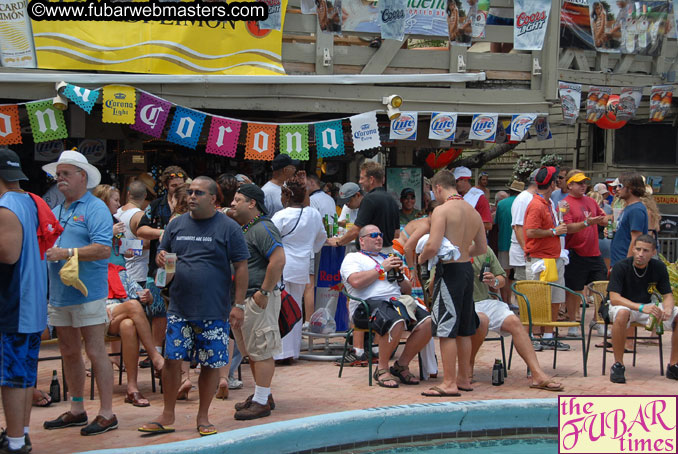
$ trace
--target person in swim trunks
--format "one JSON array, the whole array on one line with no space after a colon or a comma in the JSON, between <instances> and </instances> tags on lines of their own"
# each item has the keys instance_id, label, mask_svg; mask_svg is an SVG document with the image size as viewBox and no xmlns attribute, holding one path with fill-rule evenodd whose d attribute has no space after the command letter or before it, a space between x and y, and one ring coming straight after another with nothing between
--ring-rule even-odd
<instances>
[{"instance_id":1,"label":"person in swim trunks","mask_svg":"<svg viewBox=\"0 0 678 454\"><path fill-rule=\"evenodd\" d=\"M432 212L431 219L430 236L419 258L420 264L436 256L444 237L459 248L460 256L457 260L439 263L436 269L433 298L432 319L432 335L439 338L443 364L444 380L440 386L432 388L423 394L427 396L459 396L459 389L471 391L470 376L471 335L475 334L479 321L474 309L473 294L473 282L474 276L470 257L484 254L488 247L483 223L479 213L456 191L456 179L450 170L440 170L432 179L431 183L436 199L443 203ZM456 369L457 354L459 354L459 376Z\"/></svg>"}]
</instances>

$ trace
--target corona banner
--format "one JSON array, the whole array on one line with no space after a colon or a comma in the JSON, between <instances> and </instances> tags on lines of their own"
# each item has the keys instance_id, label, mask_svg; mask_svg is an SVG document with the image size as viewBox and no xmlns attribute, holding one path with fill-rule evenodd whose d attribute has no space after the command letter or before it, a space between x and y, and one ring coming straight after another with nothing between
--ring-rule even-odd
<instances>
[{"instance_id":1,"label":"corona banner","mask_svg":"<svg viewBox=\"0 0 678 454\"><path fill-rule=\"evenodd\" d=\"M108 71L133 73L180 74L280 75L285 74L281 59L282 31L260 29L257 21L175 20L126 21L32 21L33 38L38 68L68 70ZM281 30L288 0L281 0Z\"/></svg>"}]
</instances>

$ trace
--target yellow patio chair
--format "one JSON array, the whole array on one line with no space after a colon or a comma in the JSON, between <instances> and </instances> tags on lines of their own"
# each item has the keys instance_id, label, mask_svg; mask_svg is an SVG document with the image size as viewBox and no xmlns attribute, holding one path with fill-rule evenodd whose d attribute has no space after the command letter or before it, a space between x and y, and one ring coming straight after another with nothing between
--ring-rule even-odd
<instances>
[{"instance_id":1,"label":"yellow patio chair","mask_svg":"<svg viewBox=\"0 0 678 454\"><path fill-rule=\"evenodd\" d=\"M582 294L560 285L549 282L525 280L515 282L511 287L516 296L520 312L519 316L523 325L528 327L529 336L533 341L533 326L550 327L555 328L555 334L553 339L556 343L561 340L581 340L582 349L583 375L587 377L587 366L586 362L587 356L585 333L584 329L586 308L586 301ZM551 310L551 291L554 286L580 298L582 303L581 321L553 321ZM559 328L569 328L571 327L580 327L580 336L559 336ZM554 348L553 368L556 369L557 355L557 348Z\"/></svg>"},{"instance_id":2,"label":"yellow patio chair","mask_svg":"<svg viewBox=\"0 0 678 454\"><path fill-rule=\"evenodd\" d=\"M600 316L599 309L602 304L609 304L607 296L607 289L609 281L594 281L587 286L593 298L595 309L594 319L596 324L600 324L604 325L603 347L602 375L606 375L606 359L608 338L608 323ZM632 366L636 367L637 345L637 340L654 340L658 341L659 355L660 376L664 376L663 357L663 353L662 336L654 335L638 336L638 327L644 328L644 324L635 323L631 323L631 327L634 328L634 335L626 338L633 339L633 359ZM592 324L589 330L588 338L587 357L590 352L591 335L594 324Z\"/></svg>"}]
</instances>

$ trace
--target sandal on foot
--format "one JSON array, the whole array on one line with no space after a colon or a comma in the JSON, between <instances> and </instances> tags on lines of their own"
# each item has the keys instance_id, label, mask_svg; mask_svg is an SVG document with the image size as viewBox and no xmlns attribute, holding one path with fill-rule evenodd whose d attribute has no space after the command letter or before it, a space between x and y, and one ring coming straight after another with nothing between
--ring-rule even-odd
<instances>
[{"instance_id":1,"label":"sandal on foot","mask_svg":"<svg viewBox=\"0 0 678 454\"><path fill-rule=\"evenodd\" d=\"M228 398L229 394L229 390L228 383L227 383L223 386L219 386L215 396L218 399L225 400Z\"/></svg>"},{"instance_id":2,"label":"sandal on foot","mask_svg":"<svg viewBox=\"0 0 678 454\"><path fill-rule=\"evenodd\" d=\"M408 385L417 385L420 383L416 376L410 372L406 366L401 366L396 360L389 370L391 374L399 379L403 384Z\"/></svg>"},{"instance_id":3,"label":"sandal on foot","mask_svg":"<svg viewBox=\"0 0 678 454\"><path fill-rule=\"evenodd\" d=\"M530 384L530 388L534 389L538 389L550 391L563 391L564 389L563 385L558 383L551 379L535 384Z\"/></svg>"},{"instance_id":4,"label":"sandal on foot","mask_svg":"<svg viewBox=\"0 0 678 454\"><path fill-rule=\"evenodd\" d=\"M188 399L188 395L191 389L192 389L192 385L189 379L187 377L182 383L178 391L177 396L177 400L186 400ZM188 386L185 385L188 383Z\"/></svg>"},{"instance_id":5,"label":"sandal on foot","mask_svg":"<svg viewBox=\"0 0 678 454\"><path fill-rule=\"evenodd\" d=\"M457 385L458 389L461 391L467 392L471 392L475 389L471 388L464 387Z\"/></svg>"},{"instance_id":6,"label":"sandal on foot","mask_svg":"<svg viewBox=\"0 0 678 454\"><path fill-rule=\"evenodd\" d=\"M157 422L150 422L139 428L137 430L146 434L151 434L153 435L170 433L176 432L174 428L170 426L165 426ZM155 426L153 427L147 427L149 426Z\"/></svg>"},{"instance_id":7,"label":"sandal on foot","mask_svg":"<svg viewBox=\"0 0 678 454\"><path fill-rule=\"evenodd\" d=\"M129 403L136 407L146 407L150 406L150 402L139 392L137 391L135 392L127 393L124 402Z\"/></svg>"},{"instance_id":8,"label":"sandal on foot","mask_svg":"<svg viewBox=\"0 0 678 454\"><path fill-rule=\"evenodd\" d=\"M437 386L433 386L428 390L421 393L421 395L428 397L458 397L462 395L458 392L454 393L446 392L441 388Z\"/></svg>"},{"instance_id":9,"label":"sandal on foot","mask_svg":"<svg viewBox=\"0 0 678 454\"><path fill-rule=\"evenodd\" d=\"M36 402L36 399L34 395L32 405L36 407L48 407L51 405L52 401L51 396L47 393L43 391L39 390L36 391L39 393L40 397L39 397Z\"/></svg>"},{"instance_id":10,"label":"sandal on foot","mask_svg":"<svg viewBox=\"0 0 678 454\"><path fill-rule=\"evenodd\" d=\"M398 388L399 386L396 380L393 376L381 379L381 377L386 374L390 374L389 369L376 369L374 373L373 377L377 382L379 386L387 388ZM393 382L392 384L388 384L388 382Z\"/></svg>"},{"instance_id":11,"label":"sandal on foot","mask_svg":"<svg viewBox=\"0 0 678 454\"><path fill-rule=\"evenodd\" d=\"M210 424L206 424L204 425L199 425L197 426L197 430L201 437L202 436L206 436L213 435L218 433L214 425Z\"/></svg>"}]
</instances>

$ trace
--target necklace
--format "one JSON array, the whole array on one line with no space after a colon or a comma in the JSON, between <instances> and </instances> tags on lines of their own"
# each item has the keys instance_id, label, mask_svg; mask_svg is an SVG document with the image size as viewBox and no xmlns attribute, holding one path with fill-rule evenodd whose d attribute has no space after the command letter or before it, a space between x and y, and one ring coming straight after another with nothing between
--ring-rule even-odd
<instances>
[{"instance_id":1,"label":"necklace","mask_svg":"<svg viewBox=\"0 0 678 454\"><path fill-rule=\"evenodd\" d=\"M243 233L245 233L255 224L259 221L262 216L262 214L260 214L256 216L246 224L243 226L242 227Z\"/></svg>"},{"instance_id":2,"label":"necklace","mask_svg":"<svg viewBox=\"0 0 678 454\"><path fill-rule=\"evenodd\" d=\"M634 273L638 278L643 278L647 272L647 270L649 267L650 266L646 266L642 275L637 272L635 265L632 265Z\"/></svg>"},{"instance_id":3,"label":"necklace","mask_svg":"<svg viewBox=\"0 0 678 454\"><path fill-rule=\"evenodd\" d=\"M446 200L448 201L453 200L463 200L463 197L461 195L457 194L452 194L454 195L450 195Z\"/></svg>"}]
</instances>

